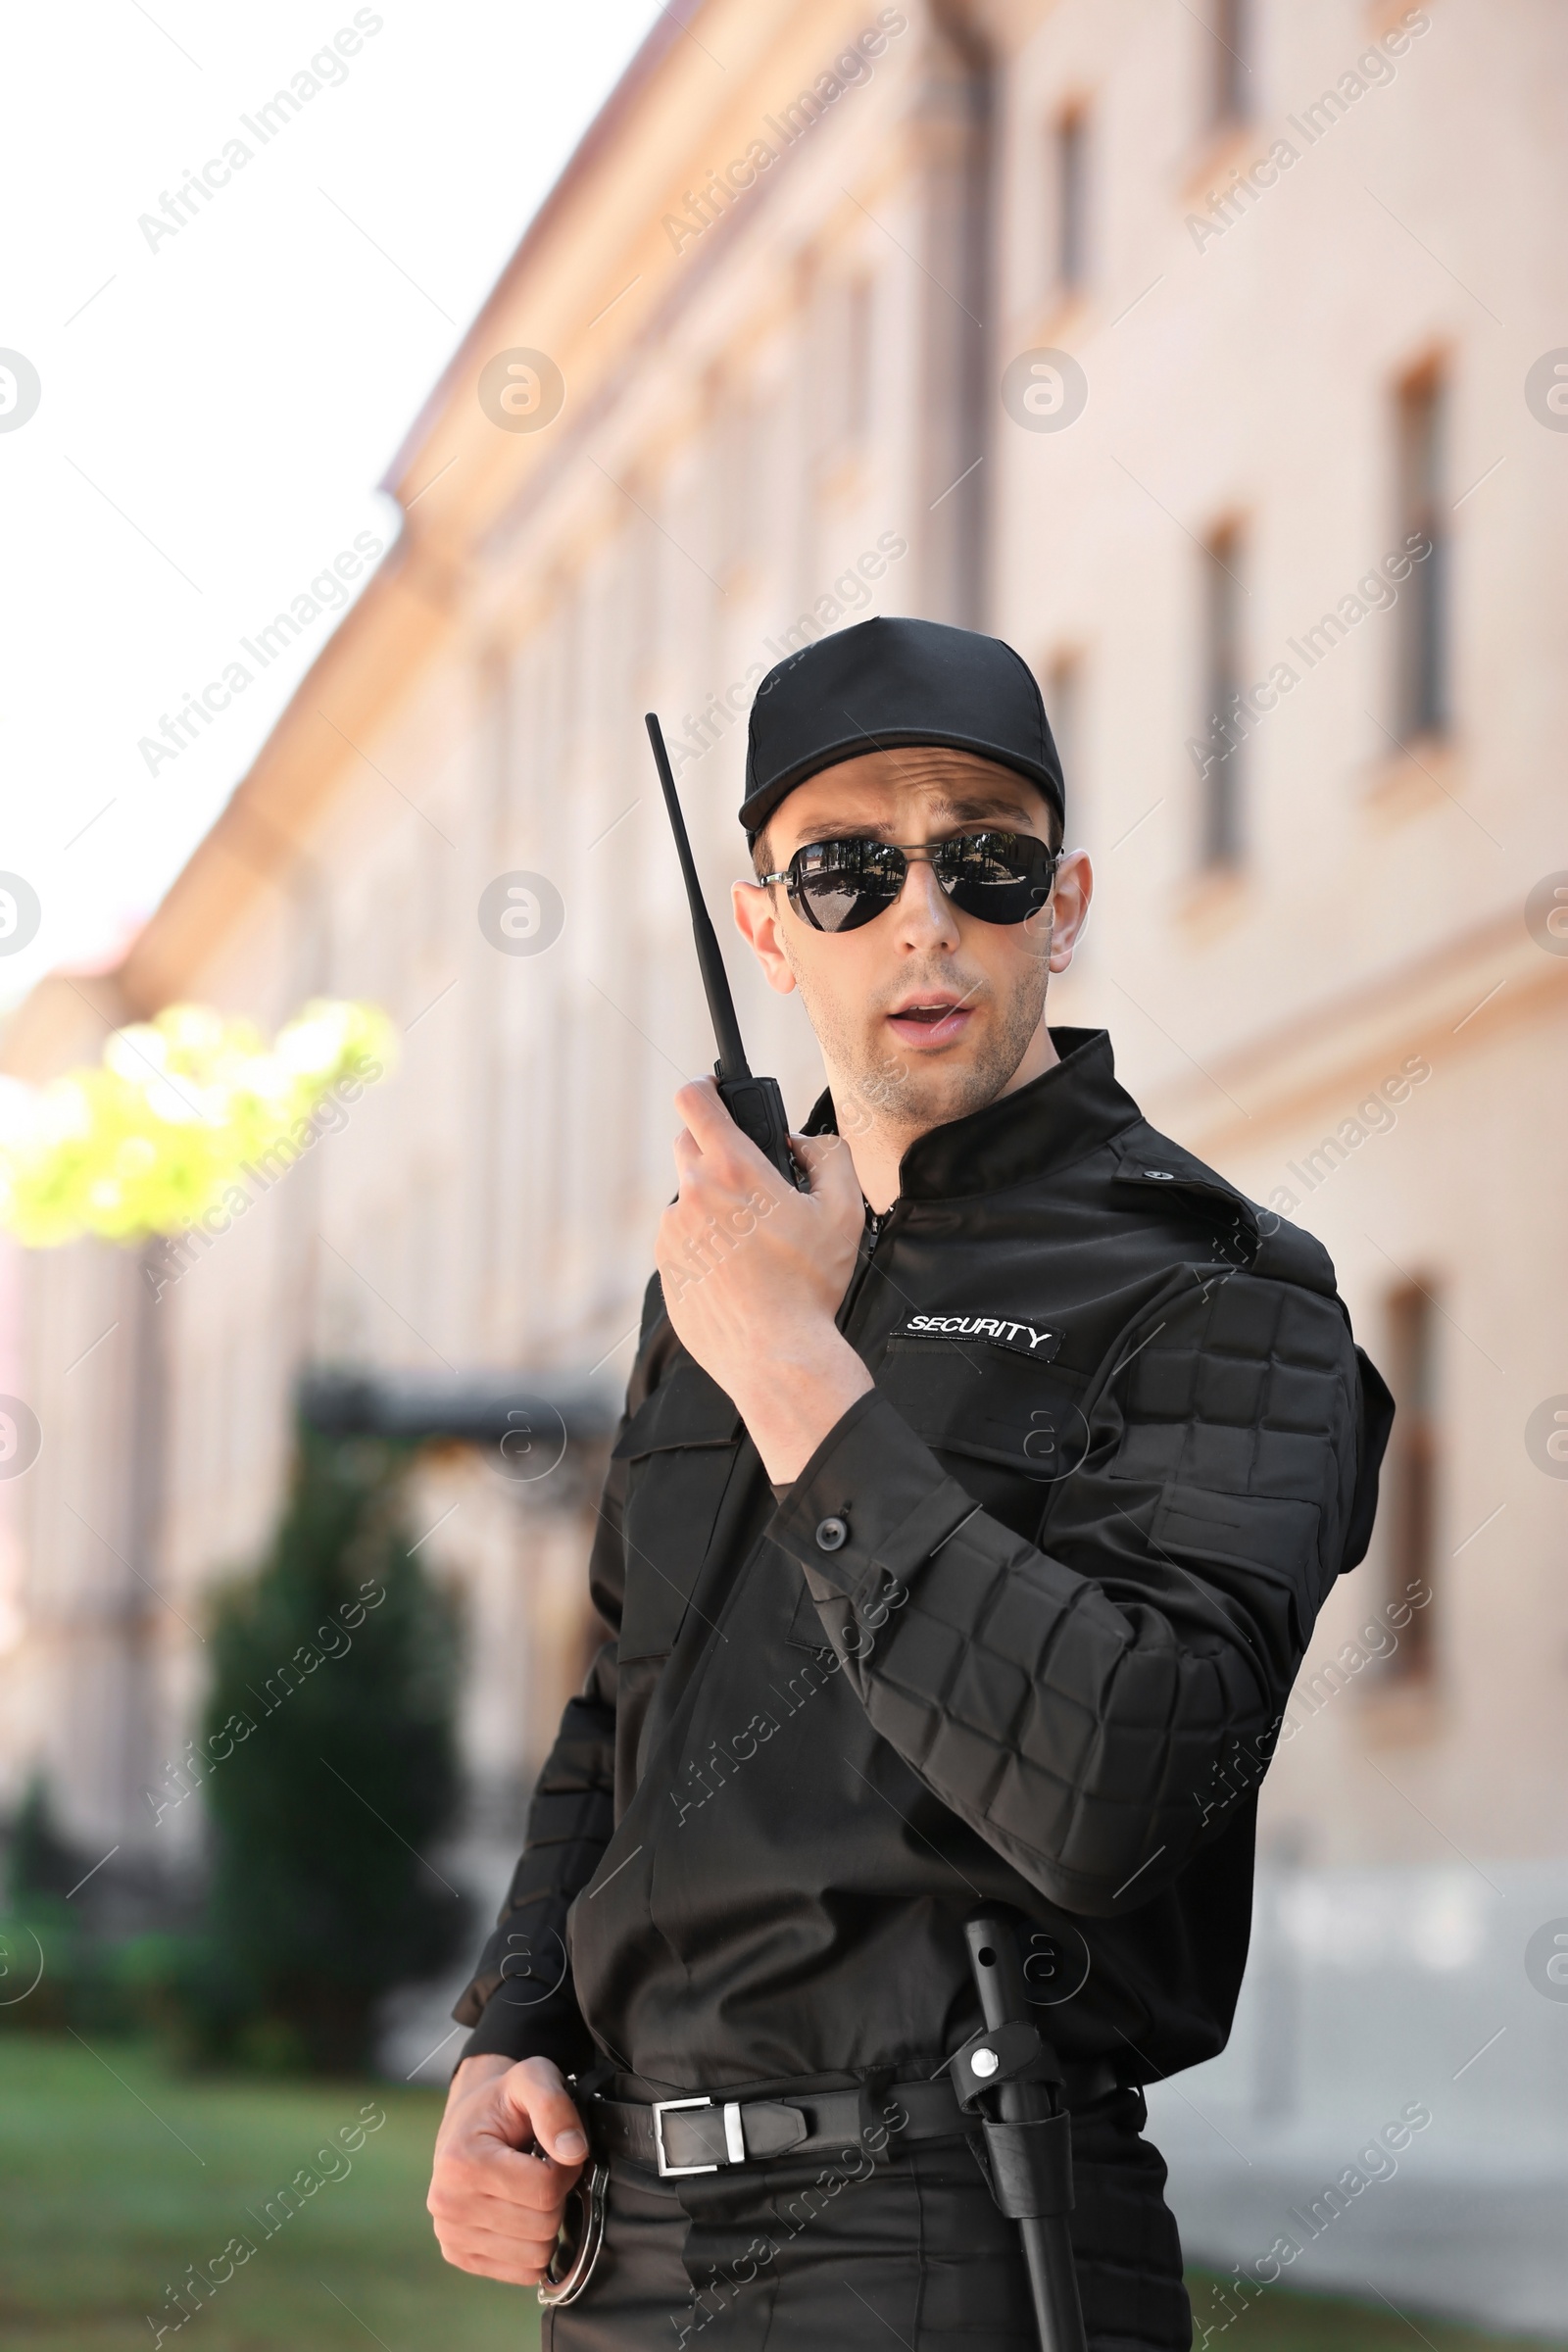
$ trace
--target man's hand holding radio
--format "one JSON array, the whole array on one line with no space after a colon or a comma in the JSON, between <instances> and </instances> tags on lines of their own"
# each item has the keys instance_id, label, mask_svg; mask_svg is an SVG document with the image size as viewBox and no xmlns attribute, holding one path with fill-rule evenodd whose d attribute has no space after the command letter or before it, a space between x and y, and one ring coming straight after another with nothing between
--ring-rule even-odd
<instances>
[{"instance_id":1,"label":"man's hand holding radio","mask_svg":"<svg viewBox=\"0 0 1568 2352\"><path fill-rule=\"evenodd\" d=\"M734 1400L774 1485L792 1483L849 1406L873 1386L869 1372L834 1325L863 1234L864 1203L850 1151L839 1136L791 1139L810 1178L810 1192L800 1193L785 1182L729 1117L710 1078L683 1086L674 1102L687 1125L674 1145L680 1192L660 1222L656 1252L669 1321L689 1353Z\"/></svg>"}]
</instances>

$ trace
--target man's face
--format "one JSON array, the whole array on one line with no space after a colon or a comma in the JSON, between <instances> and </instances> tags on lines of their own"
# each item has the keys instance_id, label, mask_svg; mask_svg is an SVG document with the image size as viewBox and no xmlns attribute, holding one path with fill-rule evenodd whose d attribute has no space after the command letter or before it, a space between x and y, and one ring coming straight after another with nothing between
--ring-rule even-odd
<instances>
[{"instance_id":1,"label":"man's face","mask_svg":"<svg viewBox=\"0 0 1568 2352\"><path fill-rule=\"evenodd\" d=\"M912 861L898 904L858 929L832 934L816 931L791 905L783 886L735 885L736 917L776 991L799 989L824 1055L842 1126L852 1127L857 1113L911 1135L966 1115L1049 1064L1042 1021L1050 971L1066 969L1087 909L1092 879L1086 855L1064 856L1047 906L1022 924L993 924L956 909L927 862ZM909 848L991 828L1051 838L1050 814L1044 796L1016 772L970 755L934 746L867 754L819 773L797 788L776 808L766 832L772 870L783 870L802 845L847 835L864 835Z\"/></svg>"}]
</instances>

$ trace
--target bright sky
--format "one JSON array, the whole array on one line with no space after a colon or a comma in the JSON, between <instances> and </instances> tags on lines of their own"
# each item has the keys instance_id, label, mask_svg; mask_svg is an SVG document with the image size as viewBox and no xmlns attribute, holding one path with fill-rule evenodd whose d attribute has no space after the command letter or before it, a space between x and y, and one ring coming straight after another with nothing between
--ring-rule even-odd
<instances>
[{"instance_id":1,"label":"bright sky","mask_svg":"<svg viewBox=\"0 0 1568 2352\"><path fill-rule=\"evenodd\" d=\"M397 511L374 487L435 378L582 131L659 12L654 0L600 0L570 9L539 0L276 0L265 11L174 0L87 0L10 14L0 113L0 208L9 226L0 312L0 952L15 931L3 875L21 874L42 907L32 944L0 957L0 1010L52 965L113 959L218 811L340 614L327 611L265 672L239 647L366 533L389 547ZM137 745L239 659L254 676L198 741L152 771ZM151 241L139 222L213 160L214 193L176 232ZM325 51L318 92L265 141L243 123Z\"/></svg>"}]
</instances>

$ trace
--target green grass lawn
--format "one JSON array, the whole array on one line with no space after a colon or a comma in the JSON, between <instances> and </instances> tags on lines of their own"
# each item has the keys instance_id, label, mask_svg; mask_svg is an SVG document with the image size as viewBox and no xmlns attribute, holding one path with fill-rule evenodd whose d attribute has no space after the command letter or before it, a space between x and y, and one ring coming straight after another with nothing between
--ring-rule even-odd
<instances>
[{"instance_id":1,"label":"green grass lawn","mask_svg":"<svg viewBox=\"0 0 1568 2352\"><path fill-rule=\"evenodd\" d=\"M191 2352L365 2352L373 2337L389 2352L533 2352L539 2309L531 2293L466 2278L442 2263L422 2205L440 2094L371 2083L275 2083L172 2075L146 2047L104 2038L94 2054L74 2039L11 2034L0 2037L0 2341L8 2352L122 2352L154 2344L154 2325L171 2324L166 2352L179 2345L167 2291L240 2236L256 2250L189 2323ZM1418 2317L1419 2332L1394 2312L1270 2291L1249 2308L1239 2335L1245 2352L1416 2352L1422 2339L1437 2352L1524 2352L1518 2339L1497 2339ZM267 2237L267 2203L304 2165L324 2173L316 2152L357 2122L368 2100L385 2112L386 2123L346 2158L352 2170L323 2185ZM1198 2310L1210 2308L1201 2280L1193 2280Z\"/></svg>"},{"instance_id":2,"label":"green grass lawn","mask_svg":"<svg viewBox=\"0 0 1568 2352\"><path fill-rule=\"evenodd\" d=\"M72 2039L12 2034L0 2038L0 2341L8 2352L149 2352L156 2325L171 2322L168 2352L368 2352L374 2336L391 2352L529 2352L537 2343L538 2307L533 2292L467 2278L443 2264L423 2205L440 2094L371 2083L275 2083L172 2075L146 2049L105 2037L94 2055ZM327 2180L267 2238L266 2203L372 2099L388 2119L347 2161L347 2177ZM176 2336L166 2295L194 2265L204 2269L238 2234L257 2249Z\"/></svg>"},{"instance_id":3,"label":"green grass lawn","mask_svg":"<svg viewBox=\"0 0 1568 2352\"><path fill-rule=\"evenodd\" d=\"M1513 2335L1503 2337L1438 2321L1418 2310L1406 2316L1391 2307L1346 2302L1338 2298L1287 2293L1272 2285L1248 2306L1229 2340L1239 2352L1419 2352L1423 2342L1434 2352L1559 2352L1559 2347ZM1191 2273L1189 2286L1197 2319L1213 2312L1204 2273ZM1207 2352L1219 2352L1228 2341L1215 2316ZM1202 2345L1201 2329L1195 2331L1195 2343Z\"/></svg>"}]
</instances>

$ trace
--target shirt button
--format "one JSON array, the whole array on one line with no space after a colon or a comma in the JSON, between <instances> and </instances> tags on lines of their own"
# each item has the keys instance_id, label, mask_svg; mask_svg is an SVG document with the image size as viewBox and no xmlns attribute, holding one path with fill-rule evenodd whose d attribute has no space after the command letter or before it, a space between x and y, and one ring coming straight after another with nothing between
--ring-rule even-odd
<instances>
[{"instance_id":1,"label":"shirt button","mask_svg":"<svg viewBox=\"0 0 1568 2352\"><path fill-rule=\"evenodd\" d=\"M840 1516L829 1516L816 1525L815 1542L818 1548L825 1552L835 1552L843 1546L848 1540L850 1531L846 1520Z\"/></svg>"},{"instance_id":2,"label":"shirt button","mask_svg":"<svg viewBox=\"0 0 1568 2352\"><path fill-rule=\"evenodd\" d=\"M1171 1171L1150 1168L1144 1171L1146 1177L1159 1181L1174 1181Z\"/></svg>"}]
</instances>

